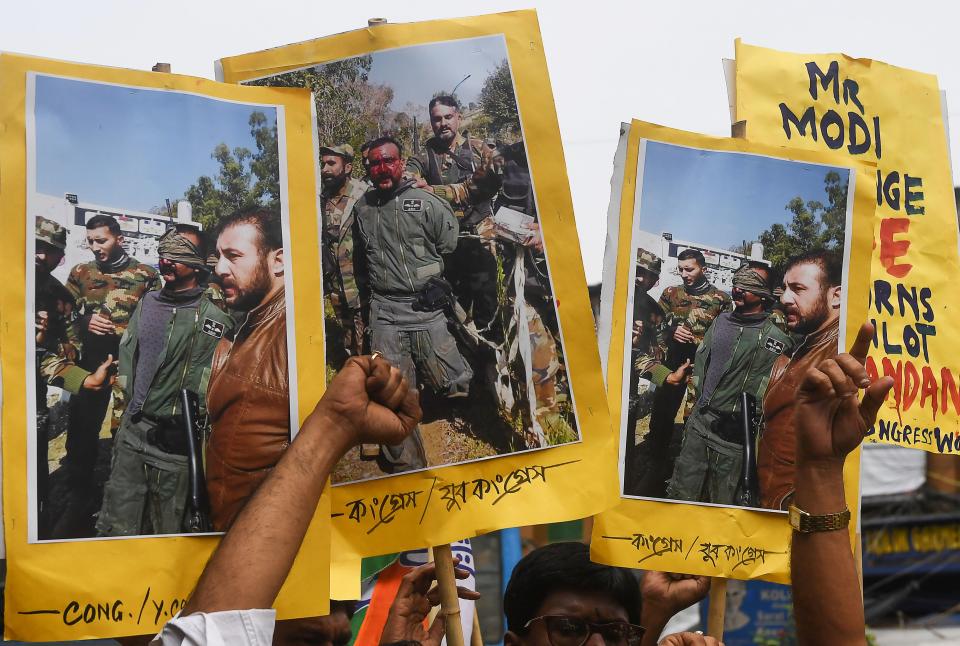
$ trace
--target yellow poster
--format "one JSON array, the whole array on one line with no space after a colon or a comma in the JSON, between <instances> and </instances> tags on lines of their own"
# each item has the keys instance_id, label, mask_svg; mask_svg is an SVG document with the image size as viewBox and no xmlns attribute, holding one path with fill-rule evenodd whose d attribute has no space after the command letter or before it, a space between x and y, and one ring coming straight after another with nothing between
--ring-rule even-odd
<instances>
[{"instance_id":1,"label":"yellow poster","mask_svg":"<svg viewBox=\"0 0 960 646\"><path fill-rule=\"evenodd\" d=\"M809 150L830 151L876 163L873 181L877 218L874 229L870 284L867 290L870 317L877 330L867 368L873 375L891 376L896 382L868 440L947 454L960 454L960 382L955 357L955 290L953 280L958 271L957 217L940 93L936 77L880 62L837 54L794 54L736 43L736 120L745 120L747 137L754 141Z\"/></svg>"},{"instance_id":2,"label":"yellow poster","mask_svg":"<svg viewBox=\"0 0 960 646\"><path fill-rule=\"evenodd\" d=\"M7 572L4 620L6 638L41 641L151 634L182 608L219 538L217 531L244 502L268 444L282 449L323 392L321 311L317 303L316 190L311 104L306 91L236 87L188 77L92 66L4 54L0 59L0 211L5 222L3 246L9 272L2 295L3 485ZM281 617L325 614L329 579L329 499L323 500L277 604ZM272 374L257 362L258 384L272 384L270 395L244 385L236 357L250 354L245 342L269 324L281 330L260 348L277 352ZM262 446L251 448L229 433L247 424L239 407L257 396ZM248 467L244 483L229 477L235 461Z\"/></svg>"},{"instance_id":3,"label":"yellow poster","mask_svg":"<svg viewBox=\"0 0 960 646\"><path fill-rule=\"evenodd\" d=\"M218 61L221 80L245 84L309 87L314 93L320 145L322 235L327 373L333 376L349 355L376 351L398 366L420 390L425 419L407 441L396 446L368 445L352 450L335 469L333 493L334 553L365 556L446 543L500 528L581 518L609 506L614 500L613 446L555 110L536 13L521 12L408 24L386 24Z\"/></svg>"},{"instance_id":4,"label":"yellow poster","mask_svg":"<svg viewBox=\"0 0 960 646\"><path fill-rule=\"evenodd\" d=\"M788 583L790 529L784 508L792 492L793 472L774 459L786 436L792 444L792 404L798 365L838 354L865 318L865 303L849 297L865 290L872 206L871 166L828 153L786 150L736 139L717 139L635 121L623 128L615 166L615 192L611 202L600 321L601 352L605 352L608 398L619 441L620 503L595 517L591 546L593 559L620 566L743 579L758 578ZM771 242L796 214L809 224L829 225L829 237L798 239L793 247ZM845 467L849 507L857 509L859 453ZM810 203L829 204L826 217L808 213Z\"/></svg>"}]
</instances>

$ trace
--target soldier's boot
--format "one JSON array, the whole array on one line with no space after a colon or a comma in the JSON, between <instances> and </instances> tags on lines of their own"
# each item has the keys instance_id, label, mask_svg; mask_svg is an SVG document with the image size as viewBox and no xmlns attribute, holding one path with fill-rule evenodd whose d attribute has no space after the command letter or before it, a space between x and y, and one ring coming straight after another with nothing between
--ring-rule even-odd
<instances>
[{"instance_id":1,"label":"soldier's boot","mask_svg":"<svg viewBox=\"0 0 960 646\"><path fill-rule=\"evenodd\" d=\"M428 464L418 425L409 436L398 445L380 445L380 450L377 459L379 467L386 473L392 474L425 468Z\"/></svg>"}]
</instances>

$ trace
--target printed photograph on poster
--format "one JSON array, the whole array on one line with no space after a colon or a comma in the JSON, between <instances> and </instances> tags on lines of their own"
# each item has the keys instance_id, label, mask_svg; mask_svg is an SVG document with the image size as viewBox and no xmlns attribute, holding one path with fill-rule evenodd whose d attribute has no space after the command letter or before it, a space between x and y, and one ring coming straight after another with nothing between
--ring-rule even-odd
<instances>
[{"instance_id":1,"label":"printed photograph on poster","mask_svg":"<svg viewBox=\"0 0 960 646\"><path fill-rule=\"evenodd\" d=\"M27 292L36 316L27 318L28 375L34 375L36 387L28 389L28 448L29 536L32 541L222 532L289 442L291 411L288 346L287 314L292 315L291 274L284 271L284 247L289 238L283 159L283 107L222 100L184 92L141 88L34 73L27 77L27 249ZM256 425L256 441L243 445L238 439Z\"/></svg>"},{"instance_id":2,"label":"printed photograph on poster","mask_svg":"<svg viewBox=\"0 0 960 646\"><path fill-rule=\"evenodd\" d=\"M625 341L620 458L623 496L751 508L786 509L793 491L794 437L791 401L801 370L837 353L842 344L855 173L848 169L737 152L715 151L641 140L631 255L634 280Z\"/></svg>"},{"instance_id":3,"label":"printed photograph on poster","mask_svg":"<svg viewBox=\"0 0 960 646\"><path fill-rule=\"evenodd\" d=\"M377 351L399 367L420 392L425 419L403 445L370 445L351 450L334 471L335 485L556 446L580 440L546 249L541 234L534 190L506 44L502 34L389 49L243 82L250 85L307 87L314 92L318 122L327 375L330 379L351 356Z\"/></svg>"}]
</instances>

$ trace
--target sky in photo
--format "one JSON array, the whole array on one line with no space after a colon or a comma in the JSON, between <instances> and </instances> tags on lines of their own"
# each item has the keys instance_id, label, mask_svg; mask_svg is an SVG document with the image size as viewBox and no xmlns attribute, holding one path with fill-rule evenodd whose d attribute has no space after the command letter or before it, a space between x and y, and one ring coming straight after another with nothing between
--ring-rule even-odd
<instances>
[{"instance_id":1,"label":"sky in photo","mask_svg":"<svg viewBox=\"0 0 960 646\"><path fill-rule=\"evenodd\" d=\"M843 179L850 175L846 169L739 153L708 151L648 141L643 171L640 229L653 233L669 232L677 239L726 249L746 241L756 241L760 233L775 223L788 225L794 215L785 208L789 201L799 195L805 202L815 200L828 204L823 181L827 172L836 171Z\"/></svg>"},{"instance_id":2,"label":"sky in photo","mask_svg":"<svg viewBox=\"0 0 960 646\"><path fill-rule=\"evenodd\" d=\"M256 150L248 122L252 111L264 112L271 124L276 122L276 109L271 106L253 106L179 92L137 88L41 75L37 75L35 108L36 124L36 190L54 197L73 192L83 202L122 209L143 211L183 197L184 191L202 175L215 176L220 167L210 154L219 143Z\"/></svg>"},{"instance_id":3,"label":"sky in photo","mask_svg":"<svg viewBox=\"0 0 960 646\"><path fill-rule=\"evenodd\" d=\"M408 102L418 105L426 105L436 92L449 92L466 77L471 76L456 89L459 100L465 105L478 100L484 81L508 55L502 35L482 37L406 47L373 53L369 82L376 85L383 84L394 89L393 109L401 111Z\"/></svg>"}]
</instances>

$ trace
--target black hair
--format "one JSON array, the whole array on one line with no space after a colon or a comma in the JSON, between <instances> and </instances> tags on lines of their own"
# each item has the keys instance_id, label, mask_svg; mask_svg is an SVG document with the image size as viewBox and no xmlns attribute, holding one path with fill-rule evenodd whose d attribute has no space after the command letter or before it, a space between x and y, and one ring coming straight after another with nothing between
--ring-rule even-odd
<instances>
[{"instance_id":1,"label":"black hair","mask_svg":"<svg viewBox=\"0 0 960 646\"><path fill-rule=\"evenodd\" d=\"M399 155L402 159L403 153L403 149L402 144L392 136L386 135L377 138L369 142L369 148L371 151L376 148L389 144L393 144L397 147Z\"/></svg>"},{"instance_id":2,"label":"black hair","mask_svg":"<svg viewBox=\"0 0 960 646\"><path fill-rule=\"evenodd\" d=\"M700 267L705 267L705 259L702 253L696 249L688 248L679 253L677 257L678 261L693 259L697 262Z\"/></svg>"},{"instance_id":3,"label":"black hair","mask_svg":"<svg viewBox=\"0 0 960 646\"><path fill-rule=\"evenodd\" d=\"M840 286L842 282L842 257L837 251L822 249L815 249L790 258L787 262L784 271L784 276L792 267L804 264L814 264L820 268L822 276L820 282L823 289Z\"/></svg>"},{"instance_id":4,"label":"black hair","mask_svg":"<svg viewBox=\"0 0 960 646\"><path fill-rule=\"evenodd\" d=\"M220 225L220 233L231 227L246 224L256 227L258 234L257 246L261 251L272 251L283 248L283 241L280 212L259 207L251 210L237 211L226 218Z\"/></svg>"},{"instance_id":5,"label":"black hair","mask_svg":"<svg viewBox=\"0 0 960 646\"><path fill-rule=\"evenodd\" d=\"M90 218L85 225L87 230L91 230L103 227L107 228L113 236L118 236L122 235L120 226L117 220L112 216L104 214L97 214Z\"/></svg>"},{"instance_id":6,"label":"black hair","mask_svg":"<svg viewBox=\"0 0 960 646\"><path fill-rule=\"evenodd\" d=\"M447 106L459 111L460 110L460 106L456 98L451 95L445 94L441 94L432 98L428 104L428 112L432 110L438 104Z\"/></svg>"},{"instance_id":7,"label":"black hair","mask_svg":"<svg viewBox=\"0 0 960 646\"><path fill-rule=\"evenodd\" d=\"M551 593L564 590L606 594L624 608L631 624L639 624L640 608L639 586L631 570L590 562L588 546L578 542L561 542L547 545L530 552L518 562L513 571L504 593L503 604L508 630L517 633L522 633L527 622L538 616L542 604Z\"/></svg>"}]
</instances>

